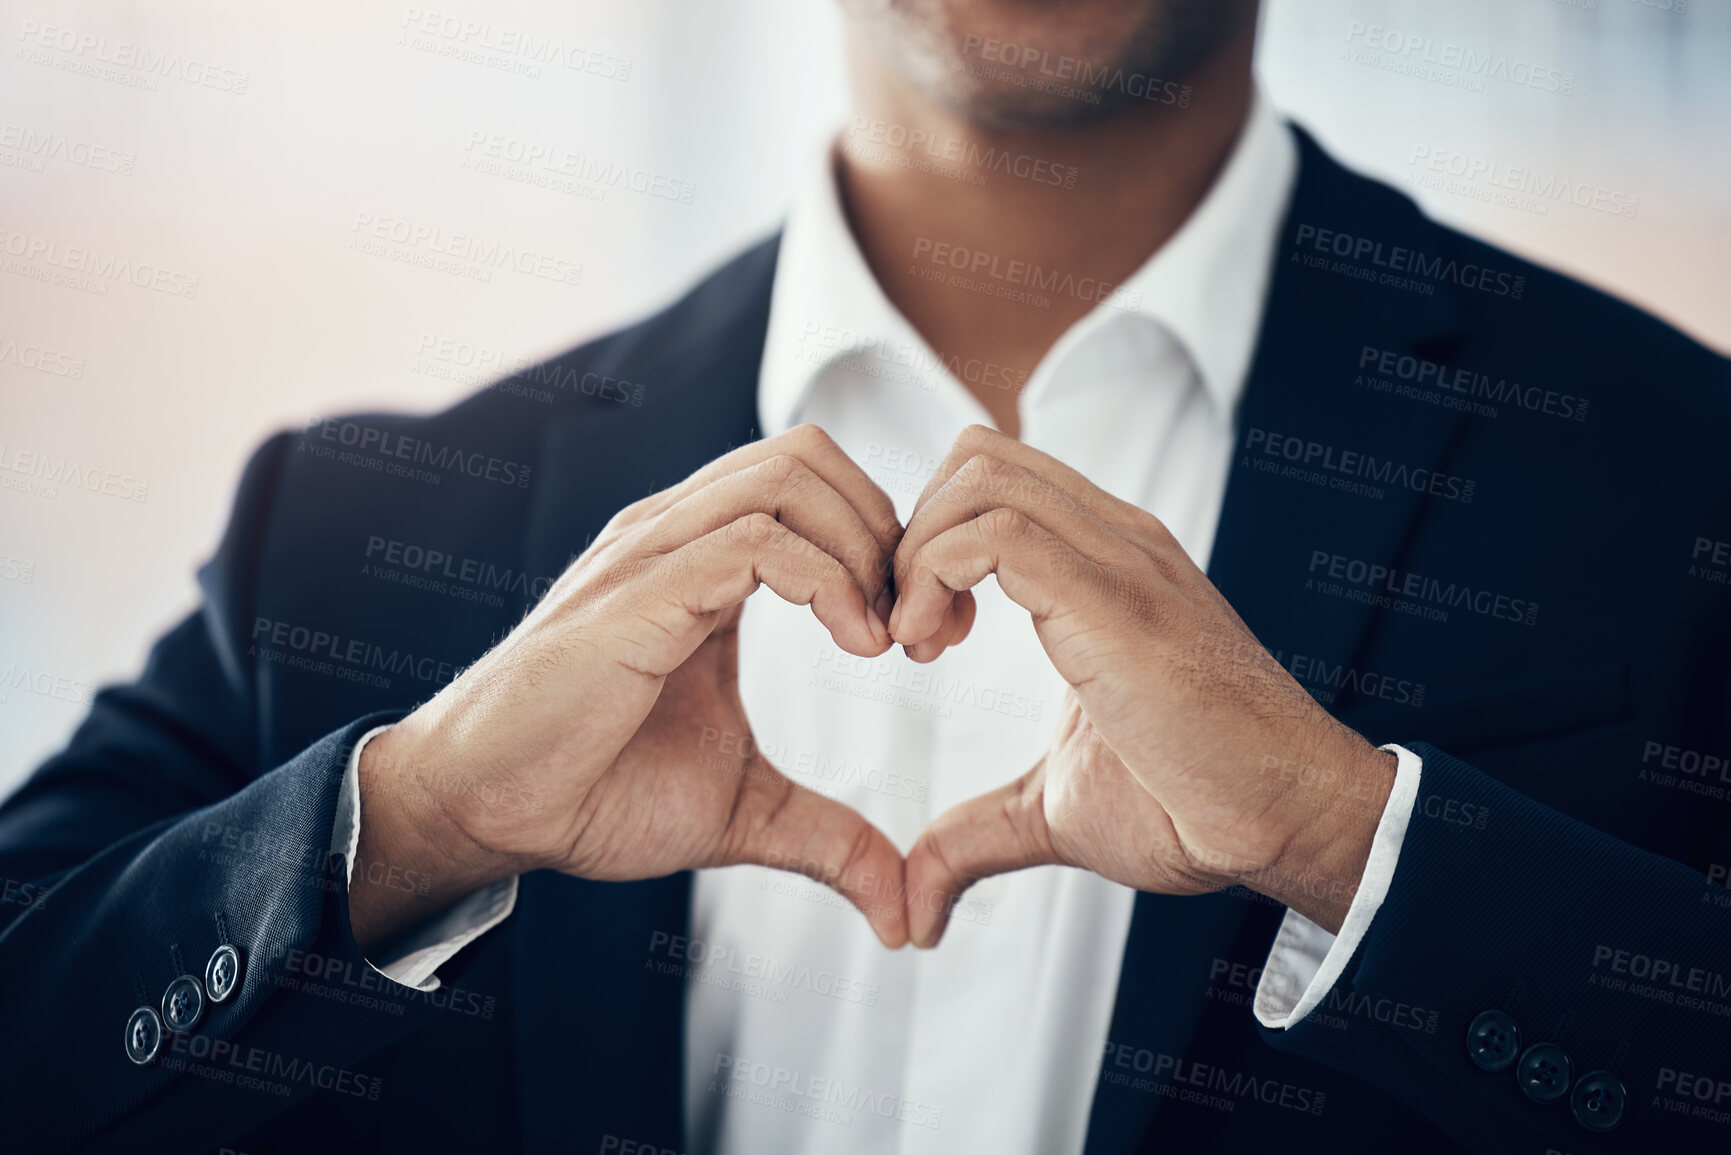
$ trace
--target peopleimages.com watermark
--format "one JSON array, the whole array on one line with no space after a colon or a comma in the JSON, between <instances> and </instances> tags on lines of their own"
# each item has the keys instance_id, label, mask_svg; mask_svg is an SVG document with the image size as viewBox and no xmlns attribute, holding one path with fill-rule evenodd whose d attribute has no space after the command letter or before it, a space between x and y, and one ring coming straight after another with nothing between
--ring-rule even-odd
<instances>
[{"instance_id":1,"label":"peopleimages.com watermark","mask_svg":"<svg viewBox=\"0 0 1731 1155\"><path fill-rule=\"evenodd\" d=\"M462 665L409 651L281 620L256 617L247 656L311 672L340 677L380 688L390 688L390 675L404 675L440 686L450 682L461 672Z\"/></svg>"},{"instance_id":2,"label":"peopleimages.com watermark","mask_svg":"<svg viewBox=\"0 0 1731 1155\"><path fill-rule=\"evenodd\" d=\"M1388 489L1405 490L1471 504L1476 491L1476 481L1413 466L1358 449L1343 449L1318 441L1253 426L1248 428L1240 463L1260 471L1346 493L1382 499Z\"/></svg>"},{"instance_id":3,"label":"peopleimages.com watermark","mask_svg":"<svg viewBox=\"0 0 1731 1155\"><path fill-rule=\"evenodd\" d=\"M1681 746L1648 738L1644 743L1636 780L1720 801L1731 796L1731 757Z\"/></svg>"},{"instance_id":4,"label":"peopleimages.com watermark","mask_svg":"<svg viewBox=\"0 0 1731 1155\"><path fill-rule=\"evenodd\" d=\"M1423 705L1427 687L1424 682L1383 671L1325 659L1295 651L1290 654L1281 647L1267 647L1252 637L1235 641L1217 640L1204 646L1205 652L1221 661L1258 667L1272 660L1283 668L1306 690L1324 706L1333 706L1342 693L1360 699L1373 699L1416 708Z\"/></svg>"},{"instance_id":5,"label":"peopleimages.com watermark","mask_svg":"<svg viewBox=\"0 0 1731 1155\"><path fill-rule=\"evenodd\" d=\"M12 581L25 585L33 584L36 576L37 564L35 560L0 552L0 580Z\"/></svg>"},{"instance_id":6,"label":"peopleimages.com watermark","mask_svg":"<svg viewBox=\"0 0 1731 1155\"><path fill-rule=\"evenodd\" d=\"M11 364L46 375L76 380L82 380L86 367L86 358L69 353L55 350L42 344L0 336L0 364Z\"/></svg>"},{"instance_id":7,"label":"peopleimages.com watermark","mask_svg":"<svg viewBox=\"0 0 1731 1155\"><path fill-rule=\"evenodd\" d=\"M1655 1098L1654 1105L1669 1112L1723 1125L1731 1124L1731 1080L1720 1075L1697 1073L1662 1065L1654 1083Z\"/></svg>"},{"instance_id":8,"label":"peopleimages.com watermark","mask_svg":"<svg viewBox=\"0 0 1731 1155\"><path fill-rule=\"evenodd\" d=\"M0 705L11 701L13 693L28 693L47 698L79 705L89 704L94 695L94 687L86 680L14 663L0 667Z\"/></svg>"},{"instance_id":9,"label":"peopleimages.com watermark","mask_svg":"<svg viewBox=\"0 0 1731 1155\"><path fill-rule=\"evenodd\" d=\"M854 757L792 746L785 742L759 742L752 734L702 726L698 744L699 753L694 763L710 769L748 774L748 762L760 758L781 773L832 799L852 791L867 791L893 798L925 803L930 783L907 774L869 766Z\"/></svg>"},{"instance_id":10,"label":"peopleimages.com watermark","mask_svg":"<svg viewBox=\"0 0 1731 1155\"><path fill-rule=\"evenodd\" d=\"M900 492L921 493L932 475L941 464L941 458L934 455L875 442L868 443L866 454L859 461L875 484L888 493Z\"/></svg>"},{"instance_id":11,"label":"peopleimages.com watermark","mask_svg":"<svg viewBox=\"0 0 1731 1155\"><path fill-rule=\"evenodd\" d=\"M89 465L70 456L20 449L0 442L0 489L21 492L57 501L61 487L95 493L120 500L141 503L149 498L149 482L118 471Z\"/></svg>"},{"instance_id":12,"label":"peopleimages.com watermark","mask_svg":"<svg viewBox=\"0 0 1731 1155\"><path fill-rule=\"evenodd\" d=\"M1521 298L1525 285L1525 276L1410 248L1301 222L1293 240L1294 251L1291 259L1311 268L1331 272L1391 288L1432 296L1437 284L1449 284L1515 300Z\"/></svg>"},{"instance_id":13,"label":"peopleimages.com watermark","mask_svg":"<svg viewBox=\"0 0 1731 1155\"><path fill-rule=\"evenodd\" d=\"M187 84L233 95L246 95L251 74L174 51L88 31L24 20L17 37L24 46L15 55L16 59L149 92L157 91L161 80L178 80Z\"/></svg>"},{"instance_id":14,"label":"peopleimages.com watermark","mask_svg":"<svg viewBox=\"0 0 1731 1155\"><path fill-rule=\"evenodd\" d=\"M168 1054L161 1061L165 1069L286 1098L293 1094L296 1086L326 1090L335 1094L377 1101L383 1085L383 1079L336 1066L200 1034L171 1033L168 1042Z\"/></svg>"},{"instance_id":15,"label":"peopleimages.com watermark","mask_svg":"<svg viewBox=\"0 0 1731 1155\"><path fill-rule=\"evenodd\" d=\"M1302 1113L1322 1115L1327 1093L1252 1073L1108 1040L1105 1044L1101 1076L1101 1082L1222 1111L1233 1111L1242 1102L1260 1103Z\"/></svg>"},{"instance_id":16,"label":"peopleimages.com watermark","mask_svg":"<svg viewBox=\"0 0 1731 1155\"><path fill-rule=\"evenodd\" d=\"M533 576L524 571L435 548L369 534L365 548L361 575L495 607L504 606L503 592L533 601L545 596L556 578L547 575Z\"/></svg>"},{"instance_id":17,"label":"peopleimages.com watermark","mask_svg":"<svg viewBox=\"0 0 1731 1155\"><path fill-rule=\"evenodd\" d=\"M1588 985L1633 995L1650 1001L1731 1019L1731 980L1724 972L1678 960L1665 958L1601 943L1593 947Z\"/></svg>"},{"instance_id":18,"label":"peopleimages.com watermark","mask_svg":"<svg viewBox=\"0 0 1731 1155\"><path fill-rule=\"evenodd\" d=\"M1687 576L1710 584L1722 586L1731 585L1731 541L1704 536L1696 536L1691 552L1691 562L1687 571Z\"/></svg>"},{"instance_id":19,"label":"peopleimages.com watermark","mask_svg":"<svg viewBox=\"0 0 1731 1155\"><path fill-rule=\"evenodd\" d=\"M1100 104L1104 93L1170 106L1188 107L1194 90L1189 85L1162 79L1114 64L1104 64L1077 57L1053 53L1039 47L970 34L964 38L963 56L975 58L959 66L963 72L984 79L994 79L1014 86L1061 96L1083 103Z\"/></svg>"},{"instance_id":20,"label":"peopleimages.com watermark","mask_svg":"<svg viewBox=\"0 0 1731 1155\"><path fill-rule=\"evenodd\" d=\"M634 1140L610 1133L603 1136L596 1155L685 1155L682 1151L661 1146L651 1141Z\"/></svg>"},{"instance_id":21,"label":"peopleimages.com watermark","mask_svg":"<svg viewBox=\"0 0 1731 1155\"><path fill-rule=\"evenodd\" d=\"M849 1126L859 1117L874 1116L898 1121L909 1126L940 1129L945 1109L887 1091L880 1091L840 1078L806 1072L727 1053L716 1053L708 1092L811 1119Z\"/></svg>"},{"instance_id":22,"label":"peopleimages.com watermark","mask_svg":"<svg viewBox=\"0 0 1731 1155\"><path fill-rule=\"evenodd\" d=\"M1448 581L1319 549L1311 552L1304 589L1445 623L1452 608L1489 618L1530 626L1537 625L1539 605L1531 599L1515 597L1464 582Z\"/></svg>"},{"instance_id":23,"label":"peopleimages.com watermark","mask_svg":"<svg viewBox=\"0 0 1731 1155\"><path fill-rule=\"evenodd\" d=\"M1032 723L1040 721L1045 701L966 677L950 675L931 667L883 658L863 658L826 645L815 650L808 684L851 696L948 718L957 705Z\"/></svg>"},{"instance_id":24,"label":"peopleimages.com watermark","mask_svg":"<svg viewBox=\"0 0 1731 1155\"><path fill-rule=\"evenodd\" d=\"M1066 296L1087 303L1127 309L1140 306L1141 291L1120 292L1114 283L1057 269L1048 269L1038 264L919 235L915 241L911 255L914 264L910 271L925 280L1041 308L1049 308L1052 296Z\"/></svg>"},{"instance_id":25,"label":"peopleimages.com watermark","mask_svg":"<svg viewBox=\"0 0 1731 1155\"><path fill-rule=\"evenodd\" d=\"M866 162L911 169L977 185L986 185L989 175L995 174L1067 189L1076 187L1080 169L1043 158L982 144L975 140L938 134L927 129L855 115L840 141L845 152Z\"/></svg>"},{"instance_id":26,"label":"peopleimages.com watermark","mask_svg":"<svg viewBox=\"0 0 1731 1155\"><path fill-rule=\"evenodd\" d=\"M487 388L491 391L524 398L541 404L554 404L558 391L641 408L647 390L643 383L585 370L565 359L554 359L507 352L484 342L423 332L418 337L411 371L434 378Z\"/></svg>"},{"instance_id":27,"label":"peopleimages.com watermark","mask_svg":"<svg viewBox=\"0 0 1731 1155\"><path fill-rule=\"evenodd\" d=\"M1493 419L1499 415L1500 404L1576 422L1585 422L1590 404L1586 398L1472 369L1419 358L1403 352L1364 345L1359 353L1355 384L1390 395Z\"/></svg>"},{"instance_id":28,"label":"peopleimages.com watermark","mask_svg":"<svg viewBox=\"0 0 1731 1155\"><path fill-rule=\"evenodd\" d=\"M43 173L47 162L54 161L91 171L127 176L133 175L137 159L134 153L95 143L83 138L6 121L0 124L0 166Z\"/></svg>"},{"instance_id":29,"label":"peopleimages.com watermark","mask_svg":"<svg viewBox=\"0 0 1731 1155\"><path fill-rule=\"evenodd\" d=\"M869 915L884 911L921 907L933 913L946 913L952 925L960 922L984 927L992 923L994 904L920 886L909 887L902 878L863 873L849 879L849 891L858 901L851 902L837 891L844 873L838 864L773 851L765 855L763 865L772 869L760 872L757 889L837 909L859 908Z\"/></svg>"},{"instance_id":30,"label":"peopleimages.com watermark","mask_svg":"<svg viewBox=\"0 0 1731 1155\"><path fill-rule=\"evenodd\" d=\"M39 910L45 905L51 893L51 886L36 882L8 878L0 879L0 904L17 905Z\"/></svg>"},{"instance_id":31,"label":"peopleimages.com watermark","mask_svg":"<svg viewBox=\"0 0 1731 1155\"><path fill-rule=\"evenodd\" d=\"M0 229L0 253L6 258L0 268L7 274L105 297L112 285L123 284L188 300L198 298L200 276L85 245L64 243L60 239Z\"/></svg>"},{"instance_id":32,"label":"peopleimages.com watermark","mask_svg":"<svg viewBox=\"0 0 1731 1155\"><path fill-rule=\"evenodd\" d=\"M1347 1030L1353 1017L1417 1033L1437 1034L1440 1012L1388 997L1374 997L1337 983L1305 1021L1337 1030ZM1215 957L1210 963L1209 982L1204 997L1219 1003L1249 1008L1253 1006L1257 992L1265 986L1270 993L1296 1002L1300 993L1297 976L1290 972L1260 963L1251 964Z\"/></svg>"},{"instance_id":33,"label":"peopleimages.com watermark","mask_svg":"<svg viewBox=\"0 0 1731 1155\"><path fill-rule=\"evenodd\" d=\"M471 129L467 139L463 169L602 202L610 190L631 192L651 198L689 205L696 195L696 183L546 142L526 140L506 134Z\"/></svg>"},{"instance_id":34,"label":"peopleimages.com watermark","mask_svg":"<svg viewBox=\"0 0 1731 1155\"><path fill-rule=\"evenodd\" d=\"M886 336L860 332L847 327L812 320L804 322L795 345L785 353L790 359L823 365L928 392L935 391L945 374L961 382L1014 392L1024 388L1030 373L989 360L934 350L915 338Z\"/></svg>"},{"instance_id":35,"label":"peopleimages.com watermark","mask_svg":"<svg viewBox=\"0 0 1731 1155\"><path fill-rule=\"evenodd\" d=\"M1515 166L1437 146L1420 144L1413 146L1405 179L1411 185L1543 216L1549 215L1552 206L1559 203L1624 218L1635 219L1639 208L1639 198L1601 185L1573 180L1529 166Z\"/></svg>"},{"instance_id":36,"label":"peopleimages.com watermark","mask_svg":"<svg viewBox=\"0 0 1731 1155\"><path fill-rule=\"evenodd\" d=\"M298 452L431 484L440 484L448 476L464 476L508 487L528 488L533 472L533 466L452 445L434 442L354 420L317 417L306 425L297 447Z\"/></svg>"},{"instance_id":37,"label":"peopleimages.com watermark","mask_svg":"<svg viewBox=\"0 0 1731 1155\"><path fill-rule=\"evenodd\" d=\"M622 82L629 81L634 63L632 59L512 25L498 24L410 6L401 21L397 45L439 57L532 78L543 76L543 66L557 67L573 73Z\"/></svg>"},{"instance_id":38,"label":"peopleimages.com watermark","mask_svg":"<svg viewBox=\"0 0 1731 1155\"><path fill-rule=\"evenodd\" d=\"M776 1003L787 1003L789 993L800 992L832 1000L870 1007L878 1004L879 984L805 964L786 962L775 957L665 931L652 931L648 951L657 972L763 998Z\"/></svg>"},{"instance_id":39,"label":"peopleimages.com watermark","mask_svg":"<svg viewBox=\"0 0 1731 1155\"><path fill-rule=\"evenodd\" d=\"M402 1017L409 1007L418 1005L482 1020L495 1019L498 997L446 982L429 991L407 986L391 979L366 962L319 953L274 942L260 956L274 965L280 964L280 971L271 975L273 985L282 990L290 990L306 996Z\"/></svg>"},{"instance_id":40,"label":"peopleimages.com watermark","mask_svg":"<svg viewBox=\"0 0 1731 1155\"><path fill-rule=\"evenodd\" d=\"M1486 80L1566 96L1574 94L1576 77L1572 72L1542 65L1498 51L1484 51L1459 43L1353 20L1348 24L1342 58L1393 73L1476 92L1484 91Z\"/></svg>"},{"instance_id":41,"label":"peopleimages.com watermark","mask_svg":"<svg viewBox=\"0 0 1731 1155\"><path fill-rule=\"evenodd\" d=\"M504 270L556 284L575 286L581 283L584 265L557 255L391 215L362 210L357 212L345 247L358 253L490 284L495 271Z\"/></svg>"}]
</instances>

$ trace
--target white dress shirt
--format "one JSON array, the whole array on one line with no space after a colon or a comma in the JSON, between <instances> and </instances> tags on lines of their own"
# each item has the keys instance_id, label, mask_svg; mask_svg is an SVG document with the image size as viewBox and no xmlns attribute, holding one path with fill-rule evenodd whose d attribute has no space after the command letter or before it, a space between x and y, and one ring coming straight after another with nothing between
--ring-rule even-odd
<instances>
[{"instance_id":1,"label":"white dress shirt","mask_svg":"<svg viewBox=\"0 0 1731 1155\"><path fill-rule=\"evenodd\" d=\"M985 880L966 893L938 950L887 952L858 913L821 885L782 870L740 866L696 873L688 963L685 1094L690 1155L815 1151L926 1155L963 1149L1022 1155L1081 1152L1136 893L1083 870L1045 866ZM1280 224L1297 170L1296 144L1259 93L1235 150L1204 200L1167 244L1051 347L1019 392L1021 439L1160 518L1198 565L1206 568L1230 470L1234 420L1263 310ZM875 661L840 652L809 612L761 591L746 602L739 644L740 690L759 747L790 778L856 808L905 853L935 815L1026 772L1046 750L1065 690L1022 611L989 579L976 589L978 617L968 640L925 667L893 650ZM904 524L924 483L963 426L992 420L962 381L1007 382L1001 367L955 360L929 347L885 297L846 226L827 153L791 211L780 248L758 396L761 431L770 437L804 421L819 424L889 493ZM1278 1028L1308 1013L1337 980L1386 893L1419 783L1420 759L1392 745L1399 765L1363 879L1337 938L1292 911L1279 927L1254 1003L1259 1021ZM378 966L391 978L424 989L436 987L435 967L511 911L515 879L482 891L423 927ZM344 786L331 848L353 855L359 820L357 750ZM1002 260L1019 258L1013 236L1004 237Z\"/></svg>"}]
</instances>

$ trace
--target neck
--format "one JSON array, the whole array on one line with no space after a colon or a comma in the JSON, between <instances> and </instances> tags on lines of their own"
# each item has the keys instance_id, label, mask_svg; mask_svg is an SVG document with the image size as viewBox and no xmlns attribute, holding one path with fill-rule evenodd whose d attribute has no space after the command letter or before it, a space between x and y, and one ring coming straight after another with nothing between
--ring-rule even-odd
<instances>
[{"instance_id":1,"label":"neck","mask_svg":"<svg viewBox=\"0 0 1731 1155\"><path fill-rule=\"evenodd\" d=\"M1206 195L1245 123L1253 96L1250 62L1253 34L1247 29L1183 81L1193 89L1188 107L1152 103L1086 124L1035 128L987 127L929 101L854 37L849 47L855 114L835 153L843 208L866 261L888 298L946 363L986 366L980 374L959 374L1002 432L1019 435L1018 391L1053 344L1172 236ZM1073 291L1044 290L1028 282L1021 266L1036 267ZM963 281L991 286L992 291L973 291ZM998 289L1026 291L1026 301Z\"/></svg>"}]
</instances>

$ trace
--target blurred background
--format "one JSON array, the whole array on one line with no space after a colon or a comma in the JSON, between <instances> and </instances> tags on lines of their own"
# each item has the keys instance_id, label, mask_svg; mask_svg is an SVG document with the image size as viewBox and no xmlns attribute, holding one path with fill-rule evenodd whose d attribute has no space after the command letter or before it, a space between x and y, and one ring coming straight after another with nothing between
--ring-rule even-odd
<instances>
[{"instance_id":1,"label":"blurred background","mask_svg":"<svg viewBox=\"0 0 1731 1155\"><path fill-rule=\"evenodd\" d=\"M521 361L558 351L654 308L732 251L776 226L792 183L845 118L839 23L832 0L475 0L417 5L312 0L255 10L209 0L33 0L0 3L0 684L0 794L69 735L95 686L135 674L152 638L195 605L194 569L214 548L245 457L266 434L325 413L374 408L434 411ZM1259 70L1274 103L1350 164L1403 187L1435 216L1633 301L1723 352L1731 348L1731 0L1265 0ZM564 280L405 260L416 246L353 247L373 228L514 246L551 259ZM1413 36L1537 68L1558 90L1414 69L1368 41ZM576 155L579 173L625 173L624 179L532 184L511 156L534 147ZM28 476L41 459L103 480L92 491ZM521 47L547 42L578 66L538 62Z\"/></svg>"}]
</instances>

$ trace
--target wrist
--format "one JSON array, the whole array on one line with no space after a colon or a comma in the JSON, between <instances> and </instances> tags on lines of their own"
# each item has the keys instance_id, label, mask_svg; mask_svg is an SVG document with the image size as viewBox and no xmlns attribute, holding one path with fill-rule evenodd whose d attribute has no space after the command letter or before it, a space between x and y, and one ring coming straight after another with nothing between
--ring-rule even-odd
<instances>
[{"instance_id":1,"label":"wrist","mask_svg":"<svg viewBox=\"0 0 1731 1155\"><path fill-rule=\"evenodd\" d=\"M1355 732L1343 726L1298 767L1278 808L1286 824L1278 853L1270 863L1238 881L1288 906L1331 933L1337 933L1357 893L1396 775L1399 760L1393 753L1377 749Z\"/></svg>"},{"instance_id":2,"label":"wrist","mask_svg":"<svg viewBox=\"0 0 1731 1155\"><path fill-rule=\"evenodd\" d=\"M374 737L361 751L357 772L360 800L357 844L350 868L348 893L351 928L362 949L371 955L420 922L486 886L520 872L518 866L465 837L452 815L454 799L446 798L448 778L438 775L430 763L418 755L413 733L400 724Z\"/></svg>"}]
</instances>

